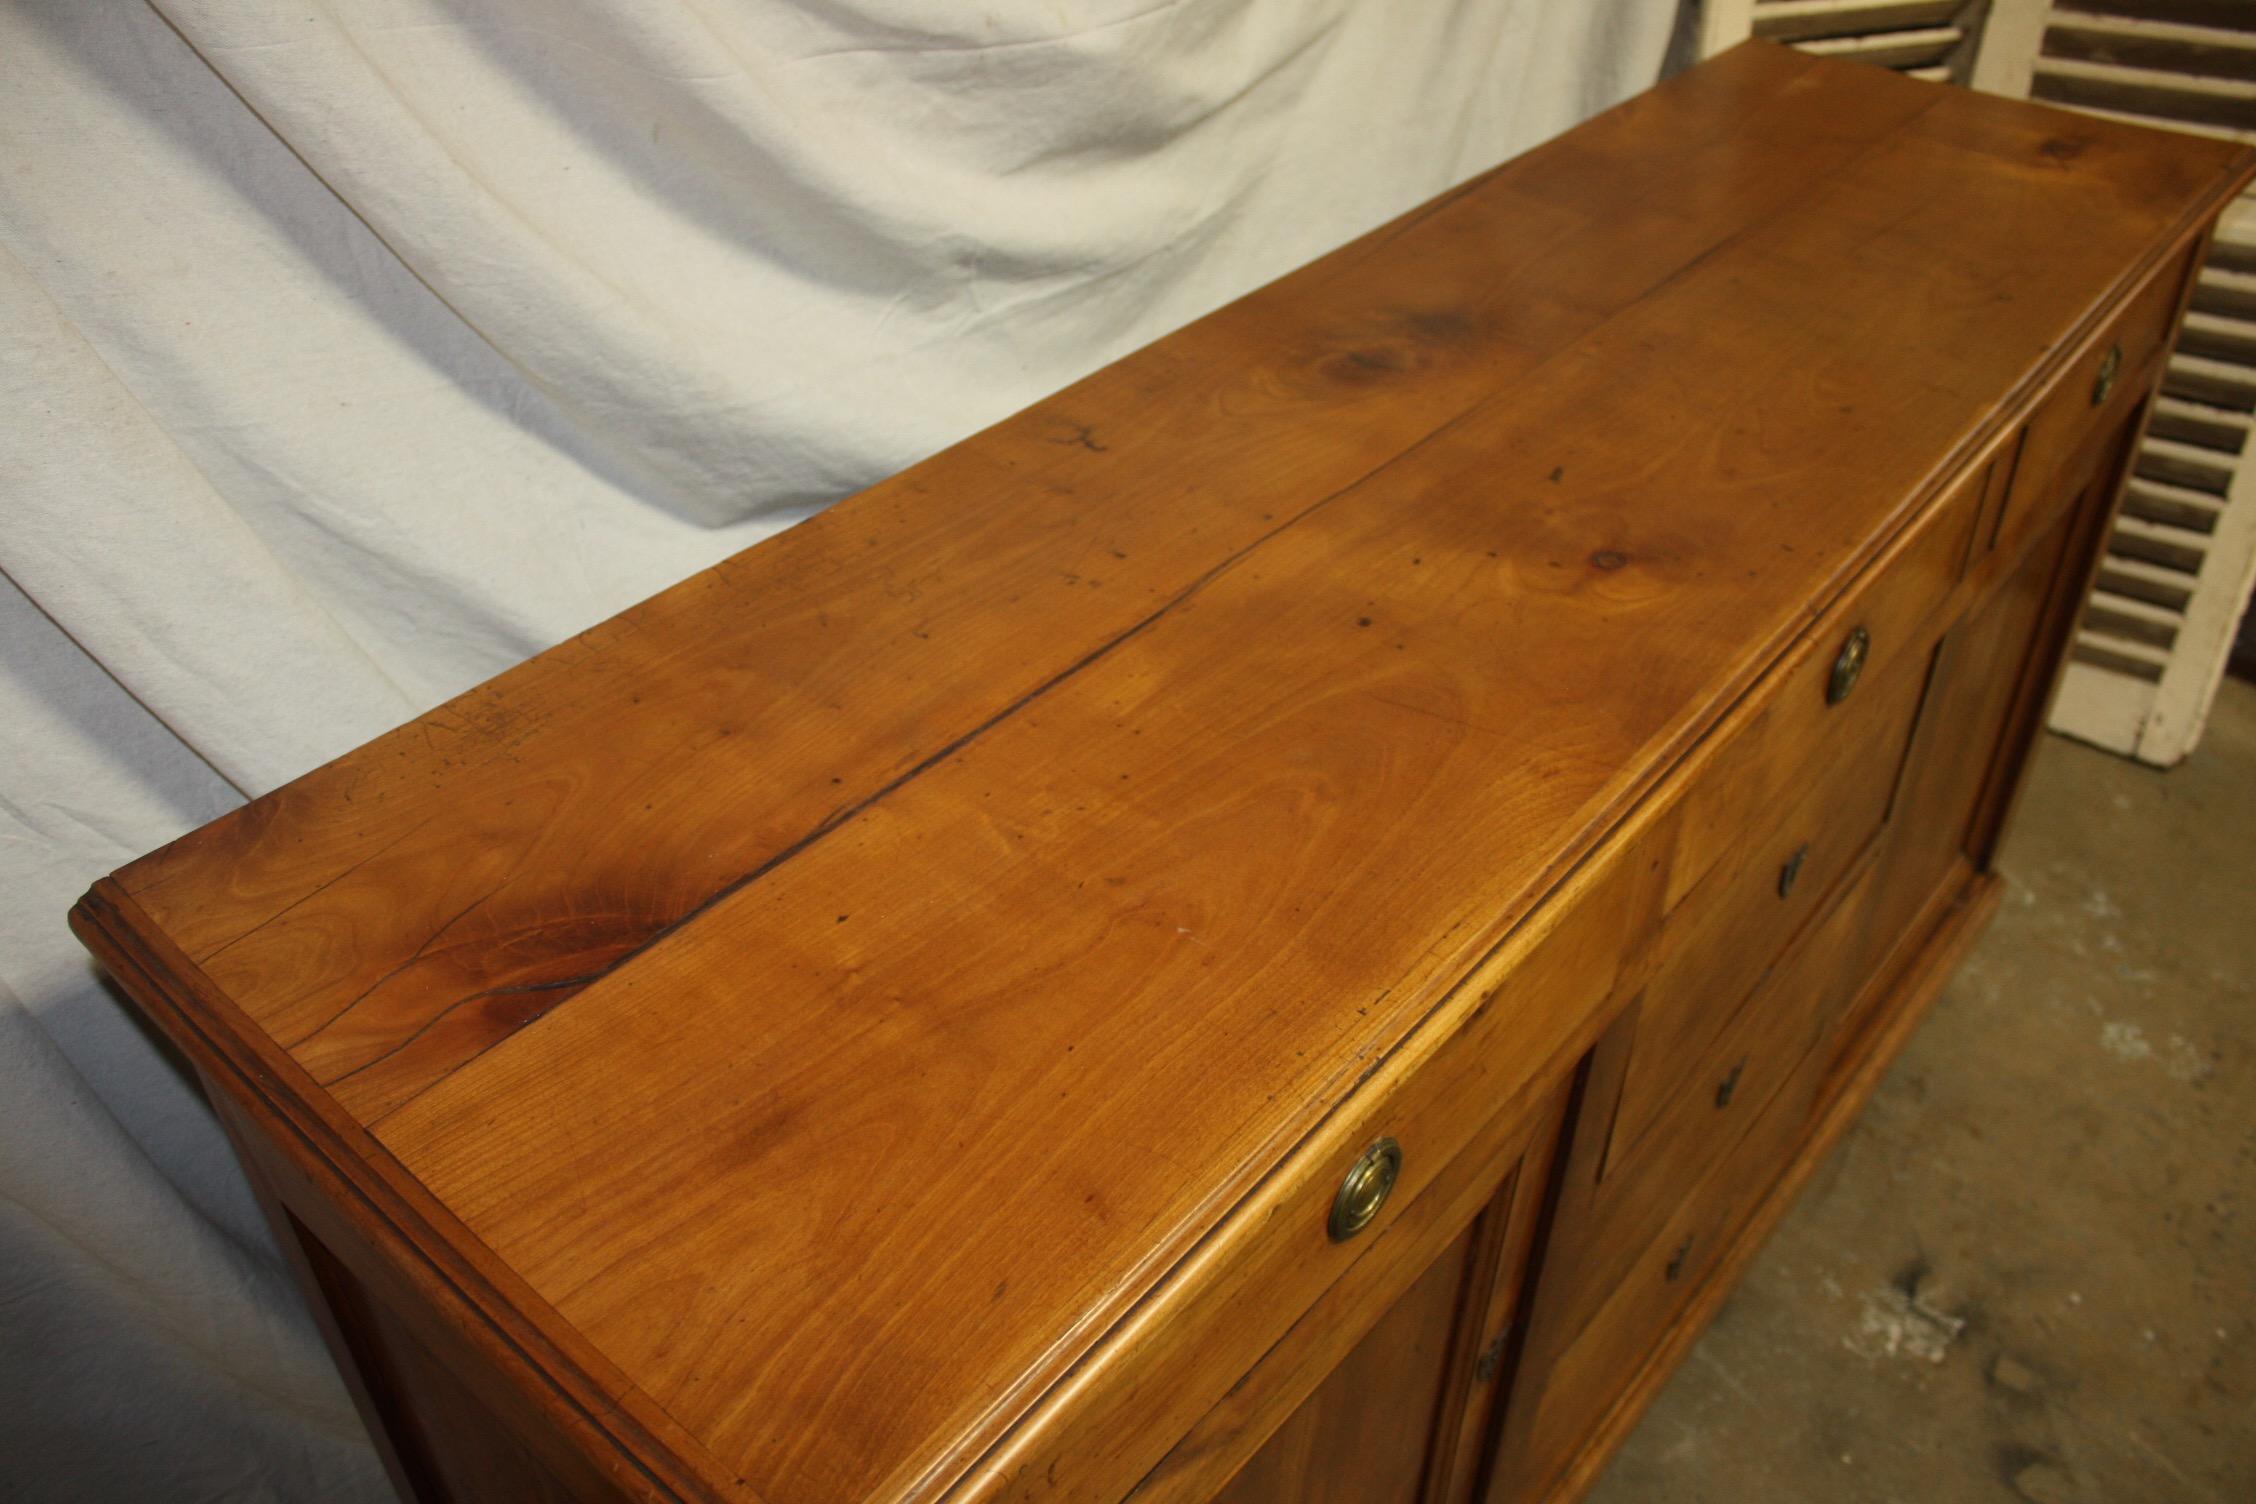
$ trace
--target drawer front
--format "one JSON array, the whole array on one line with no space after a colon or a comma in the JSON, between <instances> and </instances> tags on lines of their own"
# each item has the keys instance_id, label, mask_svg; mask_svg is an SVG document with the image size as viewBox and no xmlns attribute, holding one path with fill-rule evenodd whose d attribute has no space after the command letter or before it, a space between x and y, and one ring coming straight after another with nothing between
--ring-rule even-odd
<instances>
[{"instance_id":1,"label":"drawer front","mask_svg":"<svg viewBox=\"0 0 2256 1504\"><path fill-rule=\"evenodd\" d=\"M2053 517L2081 490L2080 478L2066 473L2071 465L2098 461L2102 436L2114 433L2142 400L2147 366L2171 335L2193 252L2161 266L2131 297L2116 316L2080 346L2034 408L2027 424L2004 507L1992 525L1985 548L2010 553Z\"/></svg>"},{"instance_id":2,"label":"drawer front","mask_svg":"<svg viewBox=\"0 0 2256 1504\"><path fill-rule=\"evenodd\" d=\"M1965 569L1987 473L1979 466L1955 481L1848 602L1831 612L1768 692L1768 706L1717 757L1682 803L1680 831L1672 858L1666 904L1672 911L1754 832L1762 830L1806 788L1815 766L1851 741L1873 734L1875 687L1896 677L1904 659L1924 660L1934 634L1922 629L1951 593ZM1861 632L1864 646L1858 677L1843 695L1833 693L1833 679L1852 638Z\"/></svg>"},{"instance_id":3,"label":"drawer front","mask_svg":"<svg viewBox=\"0 0 2256 1504\"><path fill-rule=\"evenodd\" d=\"M1543 1310L1539 1318L1551 1331L1573 1334L1554 1359L1525 1374L1508 1402L1520 1415L1499 1468L1505 1497L1530 1500L1548 1496L1548 1488L1634 1382L1669 1326L1720 1260L1734 1234L1788 1164L1807 1124L1808 1087L1789 1084L1758 1112L1745 1134L1676 1205L1659 1230L1608 1282L1595 1285L1587 1319L1565 1319L1559 1310ZM1814 1051L1798 1062L1796 1075L1816 1078ZM1539 1299L1547 1307L1557 1292L1548 1280Z\"/></svg>"},{"instance_id":4,"label":"drawer front","mask_svg":"<svg viewBox=\"0 0 2256 1504\"><path fill-rule=\"evenodd\" d=\"M1869 688L1870 698L1839 746L1828 746L1783 815L1742 836L1737 850L1716 863L1666 923L1638 1004L1639 1016L1601 1178L1643 1143L1682 1084L1705 1068L1715 1041L1803 924L1826 907L1826 901L1870 846L1887 818L1926 684L1926 662L1911 659Z\"/></svg>"},{"instance_id":5,"label":"drawer front","mask_svg":"<svg viewBox=\"0 0 2256 1504\"><path fill-rule=\"evenodd\" d=\"M1663 901L1666 916L1644 979L1639 1028L1604 1166L1641 1139L1676 1086L1797 931L1826 900L1884 823L1919 710L1941 609L1964 574L1990 471L1977 466L1951 484L1850 599L1830 613L1779 674L1760 714L1716 756L1681 802ZM1862 651L1855 664L1843 663L1852 638Z\"/></svg>"},{"instance_id":6,"label":"drawer front","mask_svg":"<svg viewBox=\"0 0 2256 1504\"><path fill-rule=\"evenodd\" d=\"M1420 1257L1430 1258L1464 1230L1522 1153L1556 1130L1565 1104L1559 1093L1588 1044L1621 966L1656 920L1666 826L1635 832L1575 875L1463 984L1480 1002L1453 1033L1430 1032L1378 1065L1344 1110L1320 1128L1235 1218L1236 1243L1202 1255L1203 1272L1163 1290L1112 1341L1135 1360L1094 1364L1066 1413L1033 1431L1039 1448L983 1460L979 1498L1057 1503L1118 1497L1103 1491L1120 1476L1152 1477L1139 1499L1201 1498L1260 1442L1306 1390L1291 1387L1342 1356L1348 1323L1399 1296ZM1400 1168L1370 1221L1337 1241L1327 1231L1349 1172L1382 1137L1397 1141ZM1308 1369L1266 1366L1265 1354L1296 1345ZM1188 1436L1196 1439L1170 1461L1167 1454Z\"/></svg>"},{"instance_id":7,"label":"drawer front","mask_svg":"<svg viewBox=\"0 0 2256 1504\"><path fill-rule=\"evenodd\" d=\"M1856 981L1870 909L1874 862L1868 858L1735 1014L1656 1112L1652 1129L1632 1151L1616 1156L1589 1204L1586 1234L1576 1234L1590 1252L1577 1266L1591 1270L1585 1309L1593 1308L1619 1266L1652 1239L1673 1212L1683 1187L1694 1184L1708 1168L1729 1154L1751 1125L1788 1096L1796 1103L1779 1111L1805 1112L1818 1075L1800 1068Z\"/></svg>"},{"instance_id":8,"label":"drawer front","mask_svg":"<svg viewBox=\"0 0 2256 1504\"><path fill-rule=\"evenodd\" d=\"M1468 1151L1428 1193L1455 1208L1431 1229L1386 1238L1323 1296L1134 1489L1128 1504L1304 1504L1418 1497L1432 1504L1468 1504L1475 1492L1501 1358L1503 1335L1517 1311L1570 1095L1564 1087L1535 1125L1533 1139L1496 1153ZM1482 1203L1499 1159L1507 1164L1503 1190Z\"/></svg>"}]
</instances>

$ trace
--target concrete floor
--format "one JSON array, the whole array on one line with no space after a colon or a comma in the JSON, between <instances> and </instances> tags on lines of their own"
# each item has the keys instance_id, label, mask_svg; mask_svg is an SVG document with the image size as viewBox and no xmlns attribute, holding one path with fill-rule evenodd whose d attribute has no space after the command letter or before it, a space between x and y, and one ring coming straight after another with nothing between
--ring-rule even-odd
<instances>
[{"instance_id":1,"label":"concrete floor","mask_svg":"<svg viewBox=\"0 0 2256 1504\"><path fill-rule=\"evenodd\" d=\"M1902 1057L1591 1496L1595 1504L1880 1504L2094 1504L2256 1500L2256 686L2227 682L2204 742L2183 766L2166 774L2047 737L2000 863L2012 884L2000 913Z\"/></svg>"}]
</instances>

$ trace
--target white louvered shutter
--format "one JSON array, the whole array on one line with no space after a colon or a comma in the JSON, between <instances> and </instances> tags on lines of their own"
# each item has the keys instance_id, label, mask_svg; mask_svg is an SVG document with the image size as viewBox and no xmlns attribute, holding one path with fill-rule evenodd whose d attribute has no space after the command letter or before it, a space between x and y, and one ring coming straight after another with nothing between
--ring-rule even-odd
<instances>
[{"instance_id":1,"label":"white louvered shutter","mask_svg":"<svg viewBox=\"0 0 2256 1504\"><path fill-rule=\"evenodd\" d=\"M2087 605L2052 720L2053 728L2163 767L2179 761L2198 741L2256 573L2256 470L2248 445L2256 413L2256 198L2245 194L2221 223L2169 361L2160 398L2092 597ZM2256 5L2244 0L2055 0L2028 5L1992 38L1994 46L2017 42L2025 62L1995 65L2003 84L2023 83L2028 96L2064 107L2256 142Z\"/></svg>"},{"instance_id":2,"label":"white louvered shutter","mask_svg":"<svg viewBox=\"0 0 2256 1504\"><path fill-rule=\"evenodd\" d=\"M2256 418L2256 193L2225 214L2169 359L2165 382L2095 585L2081 619L2051 723L2053 729L2159 766L2177 763L2197 742L2256 574L2256 463L2248 443ZM1700 39L1705 54L1757 35L1818 52L1870 60L1908 73L2143 123L2256 142L2256 0L1707 0Z\"/></svg>"}]
</instances>

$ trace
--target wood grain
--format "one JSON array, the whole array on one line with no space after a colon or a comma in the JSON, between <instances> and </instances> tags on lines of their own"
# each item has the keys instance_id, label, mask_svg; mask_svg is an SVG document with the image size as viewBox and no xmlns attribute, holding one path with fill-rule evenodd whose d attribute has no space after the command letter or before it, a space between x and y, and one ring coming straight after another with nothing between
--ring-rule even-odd
<instances>
[{"instance_id":1,"label":"wood grain","mask_svg":"<svg viewBox=\"0 0 2256 1504\"><path fill-rule=\"evenodd\" d=\"M1177 1440L1130 1494L1131 1504L1197 1504L1216 1495L1311 1397L1346 1354L1436 1258L1452 1237L1473 1234L1471 1261L1443 1392L1455 1395L1484 1386L1493 1392L1500 1374L1477 1380L1471 1371L1480 1351L1514 1311L1560 1140L1570 1092L1561 1088L1530 1121L1515 1121L1495 1147L1460 1153L1425 1197L1435 1202L1428 1215L1387 1226L1369 1249ZM1455 1407L1445 1405L1434 1426L1437 1450L1426 1473L1443 1492L1461 1475L1469 1486L1480 1448L1478 1431L1467 1449L1445 1431Z\"/></svg>"},{"instance_id":2,"label":"wood grain","mask_svg":"<svg viewBox=\"0 0 2256 1504\"><path fill-rule=\"evenodd\" d=\"M1057 1361L1058 1336L1106 1325L1337 1101L1720 712L1869 551L2031 368L2155 226L2133 220L2034 256L2047 214L2093 207L2079 191L2018 189L2050 164L2053 123L2002 110L1981 129L1929 129L1930 109L1776 217L1584 337L1509 402L1491 400L1281 531L1075 674L581 994L572 1007L469 1065L381 1123L381 1138L506 1261L709 1445L771 1491L848 1500L919 1476L921 1459ZM1809 266L1856 267L1916 295L1868 298L1805 278ZM2004 165L1968 185L1976 141ZM1797 401L1779 400L1776 371L1798 372ZM600 1225L557 1209L602 1205Z\"/></svg>"},{"instance_id":3,"label":"wood grain","mask_svg":"<svg viewBox=\"0 0 2256 1504\"><path fill-rule=\"evenodd\" d=\"M1214 1504L1415 1504L1422 1497L1425 1465L1448 1352L1466 1286L1473 1239L1470 1230L1440 1256L1238 1475L1214 1499Z\"/></svg>"},{"instance_id":4,"label":"wood grain","mask_svg":"<svg viewBox=\"0 0 2256 1504\"><path fill-rule=\"evenodd\" d=\"M2189 252L2182 262L2161 268L2118 316L2074 352L2036 407L2015 461L2010 490L1990 545L2010 553L2057 514L2058 506L2081 490L2080 477L2074 474L2077 451L2088 464L2094 439L2117 432L2144 400L2150 370L2177 325L2177 316L2199 267L2199 258ZM2102 368L2112 359L2116 369L2107 397L2099 398Z\"/></svg>"},{"instance_id":5,"label":"wood grain","mask_svg":"<svg viewBox=\"0 0 2256 1504\"><path fill-rule=\"evenodd\" d=\"M1849 1128L2003 898L2001 882L1960 866L1955 881L1932 894L1921 924L1906 934L1897 967L1877 973L1853 1009L1879 1026L1846 1042L1821 1092L1819 1109L1778 1174L1715 1257L1704 1281L1685 1300L1675 1320L1629 1372L1618 1376L1614 1400L1581 1437L1574 1452L1538 1481L1523 1473L1499 1473L1489 1504L1566 1503L1583 1497L1733 1291L1738 1278Z\"/></svg>"},{"instance_id":6,"label":"wood grain","mask_svg":"<svg viewBox=\"0 0 2256 1504\"><path fill-rule=\"evenodd\" d=\"M1218 567L1402 453L1822 182L1932 101L1874 78L1803 88L1806 60L1752 48L1694 82L1659 89L1093 376L1001 425L644 604L125 870L120 879L189 954L344 1102L371 1120L555 1006L724 894L741 887L1169 607ZM1707 171L1697 197L1665 190L1757 130L1769 141L1758 170Z\"/></svg>"},{"instance_id":7,"label":"wood grain","mask_svg":"<svg viewBox=\"0 0 2256 1504\"><path fill-rule=\"evenodd\" d=\"M1750 46L1699 69L128 868L80 909L80 929L243 1099L280 1193L338 1258L412 1325L384 1351L469 1363L533 1445L563 1445L624 1494L788 1500L1115 1500L1334 1289L1376 1290L1373 1248L1456 1237L1460 1189L1490 1177L1653 965L1665 911L1716 915L1742 863L1691 791L1725 786L1731 751L1775 732L1741 801L1750 811L1825 758L1813 819L1894 778L1901 735L1865 767L1790 702L1867 601L1910 628L1978 598L1958 576L2014 426L2250 172L2250 155ZM1322 1212L1346 1163L1380 1132L1408 1150L1400 1198L1363 1243L1327 1243ZM1925 682L1917 648L1875 668L1876 727ZM1748 985L1796 924L1751 929ZM1825 855L1812 905L1862 840Z\"/></svg>"},{"instance_id":8,"label":"wood grain","mask_svg":"<svg viewBox=\"0 0 2256 1504\"><path fill-rule=\"evenodd\" d=\"M1752 1246L1742 1224L1764 1225L1810 1163L1810 1141L1829 1142L1877 1079L1866 1051L1878 1040L1892 1050L1941 977L1931 974L1933 948L1967 943L1961 920L1976 891L1995 904L1995 885L1969 881L2001 821L2065 653L2072 616L2125 473L2133 419L2117 411L2105 461L2075 496L2042 508L2051 528L2034 545L1971 576L1919 686L1919 717L1888 825L1834 912L1782 959L1766 987L1734 1011L1720 1038L1674 1072L1675 1094L1641 1150L1618 1151L1637 1078L1617 1063L1649 1050L1650 1012L1634 1010L1602 1042L1591 1079L1624 1083L1614 1098L1586 1097L1566 1177L1530 1332L1495 1480L1496 1503L1577 1497L1659 1380L1712 1309L1727 1270ZM1707 1082L1724 1072L1755 1095L1754 1121L1697 1129ZM1821 1103L1815 1132L1803 1128L1804 1108ZM2135 415L2148 393L2140 389L2127 404ZM1767 1189L1783 1170L1788 1189Z\"/></svg>"}]
</instances>

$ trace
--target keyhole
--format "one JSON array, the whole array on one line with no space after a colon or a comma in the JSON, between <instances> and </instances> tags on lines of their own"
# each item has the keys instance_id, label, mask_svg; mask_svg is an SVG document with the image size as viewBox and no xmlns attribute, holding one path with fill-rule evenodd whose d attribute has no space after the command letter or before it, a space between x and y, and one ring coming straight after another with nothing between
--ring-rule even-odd
<instances>
[{"instance_id":1,"label":"keyhole","mask_svg":"<svg viewBox=\"0 0 2256 1504\"><path fill-rule=\"evenodd\" d=\"M1731 1070L1718 1087L1715 1094L1715 1105L1720 1109L1729 1106L1735 1094L1736 1087L1741 1077L1746 1061L1743 1057Z\"/></svg>"},{"instance_id":2,"label":"keyhole","mask_svg":"<svg viewBox=\"0 0 2256 1504\"><path fill-rule=\"evenodd\" d=\"M1803 843L1794 852L1782 868L1778 879L1777 892L1782 899L1790 896L1796 884L1810 849L1808 843Z\"/></svg>"}]
</instances>

